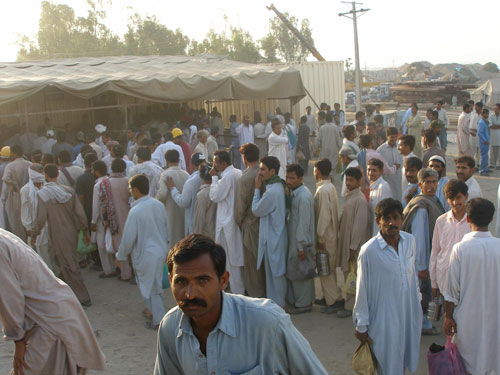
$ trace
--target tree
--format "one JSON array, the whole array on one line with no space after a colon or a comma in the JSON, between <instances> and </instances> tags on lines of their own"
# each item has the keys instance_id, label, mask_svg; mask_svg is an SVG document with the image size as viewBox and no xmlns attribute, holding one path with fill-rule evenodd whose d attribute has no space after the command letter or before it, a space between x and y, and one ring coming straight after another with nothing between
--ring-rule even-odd
<instances>
[{"instance_id":1,"label":"tree","mask_svg":"<svg viewBox=\"0 0 500 375\"><path fill-rule=\"evenodd\" d=\"M483 65L483 70L487 72L494 73L499 73L500 71L497 64L492 62L489 62Z\"/></svg>"},{"instance_id":2,"label":"tree","mask_svg":"<svg viewBox=\"0 0 500 375\"><path fill-rule=\"evenodd\" d=\"M126 53L130 55L185 55L189 42L189 38L183 34L179 28L174 31L167 28L165 25L161 24L155 16L149 16L143 19L137 12L131 19L128 27L128 31L124 36Z\"/></svg>"},{"instance_id":3,"label":"tree","mask_svg":"<svg viewBox=\"0 0 500 375\"><path fill-rule=\"evenodd\" d=\"M270 30L267 36L261 40L261 47L266 53L266 58L273 57L270 47L272 40L276 41L276 55L282 60L289 63L295 63L303 61L310 55L310 52L281 20L278 16L275 16L270 19L269 28ZM312 38L312 32L307 19L303 19L300 25L300 29L298 26L298 19L288 13L284 13L284 15L294 27L298 29L310 45L314 45L314 42Z\"/></svg>"}]
</instances>

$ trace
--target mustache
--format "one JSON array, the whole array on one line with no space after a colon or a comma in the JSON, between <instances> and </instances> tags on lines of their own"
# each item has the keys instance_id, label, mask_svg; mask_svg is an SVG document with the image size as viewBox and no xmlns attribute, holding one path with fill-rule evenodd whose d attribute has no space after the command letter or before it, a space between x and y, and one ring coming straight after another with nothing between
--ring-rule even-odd
<instances>
[{"instance_id":1,"label":"mustache","mask_svg":"<svg viewBox=\"0 0 500 375\"><path fill-rule=\"evenodd\" d=\"M394 229L394 230L398 230L400 229L396 226L391 226L387 229L391 230Z\"/></svg>"},{"instance_id":2,"label":"mustache","mask_svg":"<svg viewBox=\"0 0 500 375\"><path fill-rule=\"evenodd\" d=\"M193 299L182 299L181 302L180 306L181 308L184 307L191 305L206 307L207 305L206 301L202 299L195 298Z\"/></svg>"}]
</instances>

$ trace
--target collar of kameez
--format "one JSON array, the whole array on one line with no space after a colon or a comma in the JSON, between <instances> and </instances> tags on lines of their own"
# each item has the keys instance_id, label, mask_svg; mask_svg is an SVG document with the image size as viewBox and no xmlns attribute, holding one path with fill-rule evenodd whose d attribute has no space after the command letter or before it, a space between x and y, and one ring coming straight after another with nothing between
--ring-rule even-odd
<instances>
[{"instance_id":1,"label":"collar of kameez","mask_svg":"<svg viewBox=\"0 0 500 375\"><path fill-rule=\"evenodd\" d=\"M222 304L222 311L218 321L212 332L220 330L229 336L233 337L237 337L234 308L233 302L230 296L223 292L221 292ZM193 332L189 317L183 313L179 324L179 328L178 332L177 337L179 337L185 332L193 336Z\"/></svg>"},{"instance_id":2,"label":"collar of kameez","mask_svg":"<svg viewBox=\"0 0 500 375\"><path fill-rule=\"evenodd\" d=\"M330 179L325 179L327 180L322 180L316 183L316 187L319 187L332 182L331 181Z\"/></svg>"},{"instance_id":3,"label":"collar of kameez","mask_svg":"<svg viewBox=\"0 0 500 375\"><path fill-rule=\"evenodd\" d=\"M466 212L461 220L457 220L454 216L453 211L450 209L446 214L447 221L450 222L456 222L461 223L465 221L466 221L467 215L467 213Z\"/></svg>"},{"instance_id":4,"label":"collar of kameez","mask_svg":"<svg viewBox=\"0 0 500 375\"><path fill-rule=\"evenodd\" d=\"M476 238L486 238L493 237L490 231L482 232L484 231L475 231L465 234L462 240L463 241L467 240L465 239Z\"/></svg>"},{"instance_id":5,"label":"collar of kameez","mask_svg":"<svg viewBox=\"0 0 500 375\"><path fill-rule=\"evenodd\" d=\"M381 175L377 180L372 183L370 183L370 190L372 190L376 188L382 181L383 180L383 176Z\"/></svg>"},{"instance_id":6,"label":"collar of kameez","mask_svg":"<svg viewBox=\"0 0 500 375\"><path fill-rule=\"evenodd\" d=\"M151 197L149 195L145 195L147 196L144 196L138 199L131 203L131 207L134 207L142 202L143 202Z\"/></svg>"},{"instance_id":7,"label":"collar of kameez","mask_svg":"<svg viewBox=\"0 0 500 375\"><path fill-rule=\"evenodd\" d=\"M125 177L125 173L123 172L115 172L111 173L109 177L112 178L120 178Z\"/></svg>"},{"instance_id":8,"label":"collar of kameez","mask_svg":"<svg viewBox=\"0 0 500 375\"><path fill-rule=\"evenodd\" d=\"M393 248L391 246L386 242L381 233L380 230L379 230L376 236L376 238L381 249L385 249L387 247ZM398 242L398 246L399 248L399 244L403 239L402 231L400 229L400 237Z\"/></svg>"}]
</instances>

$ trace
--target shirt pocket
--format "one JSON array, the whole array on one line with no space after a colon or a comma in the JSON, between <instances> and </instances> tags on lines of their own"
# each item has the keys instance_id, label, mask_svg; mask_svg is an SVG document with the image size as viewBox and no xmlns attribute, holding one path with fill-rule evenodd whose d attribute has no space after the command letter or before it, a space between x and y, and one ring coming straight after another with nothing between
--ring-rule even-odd
<instances>
[{"instance_id":1,"label":"shirt pocket","mask_svg":"<svg viewBox=\"0 0 500 375\"><path fill-rule=\"evenodd\" d=\"M229 375L264 375L264 373L261 366L259 365L254 366L251 370L243 372L235 372L228 370L227 373Z\"/></svg>"}]
</instances>

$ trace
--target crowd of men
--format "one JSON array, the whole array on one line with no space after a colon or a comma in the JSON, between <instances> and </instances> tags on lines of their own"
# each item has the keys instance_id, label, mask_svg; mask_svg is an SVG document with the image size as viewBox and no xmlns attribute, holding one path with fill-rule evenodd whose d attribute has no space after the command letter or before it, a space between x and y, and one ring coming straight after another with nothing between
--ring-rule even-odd
<instances>
[{"instance_id":1,"label":"crowd of men","mask_svg":"<svg viewBox=\"0 0 500 375\"><path fill-rule=\"evenodd\" d=\"M289 113L269 113L264 124L259 112L238 122L236 116L230 116L229 142L224 141L221 118L216 109L208 116L201 112L188 123L184 120L163 129L128 128L126 144L99 123L90 134L73 134L40 127L37 136L28 132L0 150L1 201L0 224L5 242L14 241L25 262L33 262L27 249L19 250L23 242L34 249L46 264L41 281L49 269L69 286L83 307L92 303L79 268L90 266L103 270L99 276L137 284L145 305L146 328L160 330L156 374L189 373L195 364L209 370L207 360L195 362L209 351L208 335L219 319L221 304L232 312L254 302L234 299L222 291L270 300L291 315L311 312L313 304L321 305L320 312L341 318L353 317L356 335L363 343L370 336L381 374L397 374L417 369L421 335L435 335L441 332L426 315L430 301L439 298L446 304L445 334L454 333L468 371L475 374L500 369L499 342L485 331L499 325L492 315L500 300L500 288L494 268L500 261L500 242L487 233L495 207L482 197L480 185L474 177L476 148L479 152L480 175L488 174L488 151L491 145L490 165L497 167L500 142L493 141L500 131L500 104L491 116L476 102L474 117L466 103L458 125L459 156L455 159L456 179L446 177L446 160L448 118L440 101L435 110L428 110L424 123L414 103L406 112L400 128L387 126L378 106L366 105L366 112L358 111L353 122L347 123L339 104L332 109L324 102L315 114L309 106L297 125ZM308 345L300 351L304 338L287 325L279 335L291 334L282 350L296 351L305 364L288 359L291 373L325 372ZM0 318L7 337L25 344L32 330L18 328L24 311L1 313L10 301L1 297ZM206 254L215 266L212 296L186 285ZM172 290L182 312L192 319L188 329L177 309L165 315L163 296L166 260ZM201 347L175 353L178 328L194 330ZM71 357L78 368L102 368L102 362L78 362L69 348L57 357ZM314 158L314 193L304 183L310 162ZM198 308L211 315L210 304L219 304L219 315L202 318ZM342 207L332 180L342 178ZM258 305L269 316L281 316L280 310ZM281 358L265 367L273 371L283 365ZM76 251L94 242L97 252ZM198 277L196 283L211 283L207 275ZM14 286L15 271L4 274ZM465 327L472 317L476 323L474 330ZM320 291L315 291L314 278L319 275ZM358 279L355 286L344 282L353 276ZM91 331L88 346L97 345ZM185 255L186 249L198 252L196 256ZM473 311L481 305L481 319ZM495 302L486 302L486 290ZM485 286L496 282L493 292ZM345 278L339 281L338 267ZM480 266L486 274L479 277Z\"/></svg>"}]
</instances>

